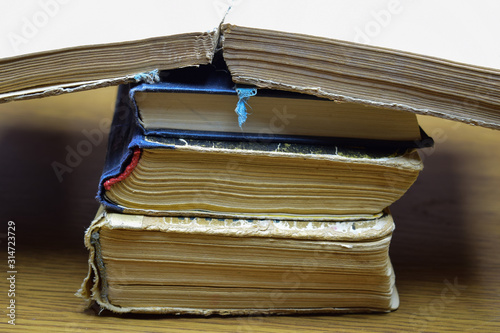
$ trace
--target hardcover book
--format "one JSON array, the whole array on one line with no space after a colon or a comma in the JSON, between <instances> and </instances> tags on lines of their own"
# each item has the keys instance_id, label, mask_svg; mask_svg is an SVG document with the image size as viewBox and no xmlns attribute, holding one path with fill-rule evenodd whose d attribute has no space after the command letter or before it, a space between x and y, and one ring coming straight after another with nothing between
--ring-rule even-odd
<instances>
[{"instance_id":1,"label":"hardcover book","mask_svg":"<svg viewBox=\"0 0 500 333\"><path fill-rule=\"evenodd\" d=\"M153 84L139 84L131 89L128 96L120 96L124 99L129 98L135 111L139 126L146 135L171 135L171 137L245 140L262 141L274 141L281 140L310 143L316 142L321 143L330 142L364 146L385 145L416 147L426 144L427 137L421 131L415 114L399 111L366 106L354 103L335 103L330 100L303 94L272 90L234 84L222 58L217 54L212 64L161 72L161 82Z\"/></svg>"},{"instance_id":2,"label":"hardcover book","mask_svg":"<svg viewBox=\"0 0 500 333\"><path fill-rule=\"evenodd\" d=\"M399 301L394 281L394 274L388 255L388 249L394 225L391 215L387 210L379 218L332 222L263 220L257 221L245 220L174 217L157 217L112 213L102 210L86 232L85 243L90 252L89 271L77 295L96 303L102 308L121 313L162 313L208 315L215 314L228 315L315 313L358 312L387 312L398 308Z\"/></svg>"}]
</instances>

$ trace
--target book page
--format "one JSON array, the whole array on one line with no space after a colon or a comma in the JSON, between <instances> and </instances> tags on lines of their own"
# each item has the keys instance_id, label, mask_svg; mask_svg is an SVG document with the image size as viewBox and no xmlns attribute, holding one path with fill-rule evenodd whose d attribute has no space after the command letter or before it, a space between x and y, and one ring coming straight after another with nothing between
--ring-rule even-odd
<instances>
[{"instance_id":1,"label":"book page","mask_svg":"<svg viewBox=\"0 0 500 333\"><path fill-rule=\"evenodd\" d=\"M0 7L0 58L8 58L35 53L92 45L116 43L157 37L196 32L209 32L217 30L229 6L229 0L206 1L200 0L167 1L159 0L124 1L74 0L31 0L27 1L3 0Z\"/></svg>"},{"instance_id":2,"label":"book page","mask_svg":"<svg viewBox=\"0 0 500 333\"><path fill-rule=\"evenodd\" d=\"M497 39L500 28L500 2L493 0L461 1L443 0L421 0L417 1L405 0L322 0L300 1L255 0L249 1L235 0L234 4L225 19L225 23L240 26L310 35L392 49L478 66L500 69L500 44Z\"/></svg>"}]
</instances>

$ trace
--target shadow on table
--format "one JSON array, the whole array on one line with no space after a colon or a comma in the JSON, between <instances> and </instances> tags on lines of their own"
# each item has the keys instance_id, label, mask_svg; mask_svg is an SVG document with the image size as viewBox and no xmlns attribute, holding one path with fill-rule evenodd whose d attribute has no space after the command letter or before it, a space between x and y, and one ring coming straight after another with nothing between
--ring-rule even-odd
<instances>
[{"instance_id":1,"label":"shadow on table","mask_svg":"<svg viewBox=\"0 0 500 333\"><path fill-rule=\"evenodd\" d=\"M15 221L19 246L18 251L41 251L59 249L66 251L75 250L84 251L83 242L83 234L92 219L98 207L95 197L98 182L104 160L107 137L103 134L103 141L97 145L85 143L86 137L79 131L47 130L40 128L26 128L18 127L0 128L0 172L1 192L0 219Z\"/></svg>"},{"instance_id":2,"label":"shadow on table","mask_svg":"<svg viewBox=\"0 0 500 333\"><path fill-rule=\"evenodd\" d=\"M453 281L458 278L459 283L466 283L473 278L473 270L466 231L466 218L464 210L464 199L467 194L461 186L461 178L456 167L461 163L462 156L445 151L433 154L425 159L424 163L425 167L418 180L402 198L392 206L392 212L394 216L396 226L390 250L391 258L396 272L398 289L403 293L415 283L425 281L439 282L443 287L444 280Z\"/></svg>"}]
</instances>

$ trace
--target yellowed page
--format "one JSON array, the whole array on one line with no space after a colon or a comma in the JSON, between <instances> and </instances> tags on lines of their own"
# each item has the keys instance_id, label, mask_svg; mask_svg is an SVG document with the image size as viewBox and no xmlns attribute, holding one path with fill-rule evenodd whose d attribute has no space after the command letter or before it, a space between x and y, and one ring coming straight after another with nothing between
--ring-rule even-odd
<instances>
[{"instance_id":1,"label":"yellowed page","mask_svg":"<svg viewBox=\"0 0 500 333\"><path fill-rule=\"evenodd\" d=\"M198 0L176 1L150 0L139 1L55 0L7 1L1 3L0 19L0 102L48 96L138 81L152 82L158 80L157 71L209 63L214 55L219 35L219 26L229 7L229 1L213 2Z\"/></svg>"},{"instance_id":2,"label":"yellowed page","mask_svg":"<svg viewBox=\"0 0 500 333\"><path fill-rule=\"evenodd\" d=\"M302 1L256 0L248 1L236 0L225 19L225 24L303 34L365 44L454 61L471 65L500 69L500 44L497 39L500 28L500 1L490 0L464 1L442 0L318 0Z\"/></svg>"},{"instance_id":3,"label":"yellowed page","mask_svg":"<svg viewBox=\"0 0 500 333\"><path fill-rule=\"evenodd\" d=\"M212 32L217 30L229 6L229 1L212 1L194 0L172 1L158 0L122 1L78 0L31 0L27 1L5 0L1 2L0 36L0 58L6 58L22 56L29 54L83 46L118 43L179 34L198 32Z\"/></svg>"}]
</instances>

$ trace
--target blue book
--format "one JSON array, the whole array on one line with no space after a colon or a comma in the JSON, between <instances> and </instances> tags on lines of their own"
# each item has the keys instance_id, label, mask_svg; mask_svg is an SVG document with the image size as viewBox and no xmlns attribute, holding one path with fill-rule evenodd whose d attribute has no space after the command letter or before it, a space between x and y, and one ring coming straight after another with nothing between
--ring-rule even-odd
<instances>
[{"instance_id":1,"label":"blue book","mask_svg":"<svg viewBox=\"0 0 500 333\"><path fill-rule=\"evenodd\" d=\"M217 67L210 65L161 72L161 83L136 85L129 92L129 98L136 113L137 123L146 135L154 135L210 139L219 138L223 140L269 140L315 144L323 144L327 143L356 146L376 146L385 145L414 147L429 143L429 139L421 131L415 114L399 111L364 106L356 103L339 103L305 94L236 85L232 82L230 74L223 65Z\"/></svg>"}]
</instances>

